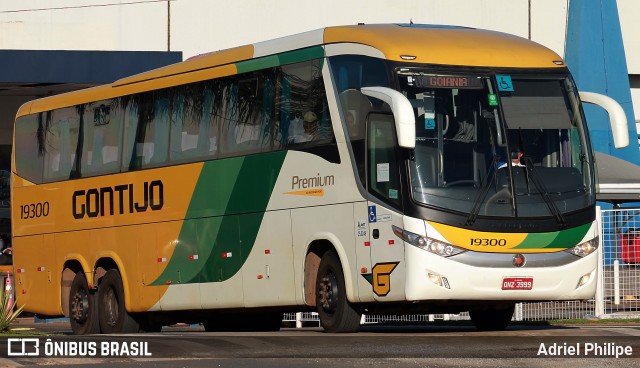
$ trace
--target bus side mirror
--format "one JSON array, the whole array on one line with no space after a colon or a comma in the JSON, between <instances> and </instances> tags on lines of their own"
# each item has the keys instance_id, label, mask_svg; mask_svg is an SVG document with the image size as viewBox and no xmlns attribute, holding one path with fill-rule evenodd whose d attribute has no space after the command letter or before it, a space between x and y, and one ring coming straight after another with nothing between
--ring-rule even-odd
<instances>
[{"instance_id":1,"label":"bus side mirror","mask_svg":"<svg viewBox=\"0 0 640 368\"><path fill-rule=\"evenodd\" d=\"M582 102L594 104L604 108L608 113L614 140L614 144L616 148L620 148L628 146L629 142L628 128L626 114L620 105L613 99L605 95L589 92L579 92L579 95Z\"/></svg>"},{"instance_id":2,"label":"bus side mirror","mask_svg":"<svg viewBox=\"0 0 640 368\"><path fill-rule=\"evenodd\" d=\"M411 103L404 95L397 91L386 87L362 87L361 92L365 95L379 99L387 103L391 108L393 113L398 141L399 146L405 148L414 149L416 133L415 126L415 116Z\"/></svg>"}]
</instances>

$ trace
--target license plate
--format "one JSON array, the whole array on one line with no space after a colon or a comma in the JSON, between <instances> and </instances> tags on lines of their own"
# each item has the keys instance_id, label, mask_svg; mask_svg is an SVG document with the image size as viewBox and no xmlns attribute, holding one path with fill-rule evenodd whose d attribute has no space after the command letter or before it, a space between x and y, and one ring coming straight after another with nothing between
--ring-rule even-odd
<instances>
[{"instance_id":1,"label":"license plate","mask_svg":"<svg viewBox=\"0 0 640 368\"><path fill-rule=\"evenodd\" d=\"M502 281L502 290L531 290L533 285L533 277L505 277Z\"/></svg>"}]
</instances>

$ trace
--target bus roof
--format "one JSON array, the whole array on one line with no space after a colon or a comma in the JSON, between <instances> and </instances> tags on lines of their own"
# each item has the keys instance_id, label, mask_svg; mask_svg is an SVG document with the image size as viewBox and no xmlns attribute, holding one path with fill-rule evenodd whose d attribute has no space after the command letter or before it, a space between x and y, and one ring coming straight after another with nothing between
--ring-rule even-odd
<instances>
[{"instance_id":1,"label":"bus roof","mask_svg":"<svg viewBox=\"0 0 640 368\"><path fill-rule=\"evenodd\" d=\"M331 27L201 55L185 61L121 79L111 84L49 97L27 103L19 109L18 116L129 94L218 76L238 74L235 63L314 46L334 44L355 44L368 46L378 50L386 59L424 64L465 66L473 67L538 68L559 68L564 67L561 57L546 47L520 37L500 32L452 26L410 24L385 24L367 25L359 25Z\"/></svg>"}]
</instances>

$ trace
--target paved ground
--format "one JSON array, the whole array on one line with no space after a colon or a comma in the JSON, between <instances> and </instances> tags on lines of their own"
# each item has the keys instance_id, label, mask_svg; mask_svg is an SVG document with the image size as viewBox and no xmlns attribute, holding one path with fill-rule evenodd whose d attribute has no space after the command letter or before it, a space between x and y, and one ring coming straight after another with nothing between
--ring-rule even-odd
<instances>
[{"instance_id":1,"label":"paved ground","mask_svg":"<svg viewBox=\"0 0 640 368\"><path fill-rule=\"evenodd\" d=\"M256 366L279 368L291 366L314 367L319 365L353 367L444 367L475 366L492 368L521 366L532 367L544 367L561 366L565 368L616 367L640 367L640 325L540 326L515 325L498 332L480 332L470 326L425 324L408 326L365 325L355 334L326 334L320 328L284 329L278 332L233 333L208 333L200 326L177 325L164 327L161 333L145 334L72 336L67 320L36 324L32 318L22 318L14 325L22 332L45 333L49 335L20 335L39 340L40 352L39 357L7 357L8 337L0 337L0 367L34 366L49 365L74 367L87 365L129 367L252 367ZM126 344L146 342L151 356L138 356L84 357L52 357L42 355L46 339L60 347L70 344ZM600 347L600 356L584 356L587 345ZM631 349L631 356L614 357L616 347ZM582 348L580 356L570 353L571 346Z\"/></svg>"},{"instance_id":2,"label":"paved ground","mask_svg":"<svg viewBox=\"0 0 640 368\"><path fill-rule=\"evenodd\" d=\"M22 318L19 318L15 321L13 329L22 332L47 333L65 335L72 335L72 333L68 320L63 318L47 320L38 320L31 317L26 317ZM184 324L178 324L180 325L168 326L163 327L163 331L183 332L190 331L197 332L199 331L204 332L204 328L201 326L191 326Z\"/></svg>"}]
</instances>

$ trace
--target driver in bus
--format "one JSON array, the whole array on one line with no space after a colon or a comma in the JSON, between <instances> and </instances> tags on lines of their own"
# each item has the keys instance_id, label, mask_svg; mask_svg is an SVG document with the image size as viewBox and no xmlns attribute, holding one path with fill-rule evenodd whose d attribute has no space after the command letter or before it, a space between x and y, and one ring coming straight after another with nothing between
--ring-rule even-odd
<instances>
[{"instance_id":1,"label":"driver in bus","mask_svg":"<svg viewBox=\"0 0 640 368\"><path fill-rule=\"evenodd\" d=\"M522 149L518 147L514 147L512 151L511 152L511 165L514 167L522 167L526 166L522 163L523 152ZM503 162L499 165L498 169L506 168L508 166L507 162Z\"/></svg>"}]
</instances>

